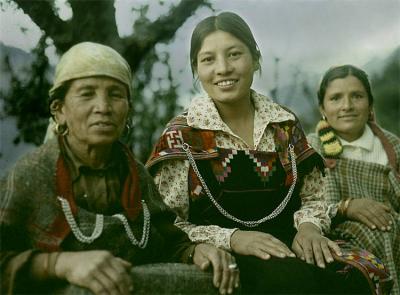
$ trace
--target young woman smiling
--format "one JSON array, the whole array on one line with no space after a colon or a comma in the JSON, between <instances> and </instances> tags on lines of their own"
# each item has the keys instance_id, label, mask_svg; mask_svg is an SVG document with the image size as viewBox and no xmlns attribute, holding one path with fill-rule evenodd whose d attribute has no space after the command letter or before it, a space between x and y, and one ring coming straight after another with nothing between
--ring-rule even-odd
<instances>
[{"instance_id":1,"label":"young woman smiling","mask_svg":"<svg viewBox=\"0 0 400 295\"><path fill-rule=\"evenodd\" d=\"M327 207L323 197L323 160L308 144L299 122L293 113L264 96L251 89L254 73L260 69L261 54L249 27L237 14L225 12L218 15L206 18L196 26L191 39L190 59L193 74L197 75L206 94L193 99L187 111L170 122L161 137L147 163L165 203L178 214L175 224L187 233L192 241L202 241L230 251L234 254L241 273L241 280L244 293L303 293L321 294L326 293L369 293L367 281L356 268L348 268L347 276L336 272L344 266L332 261L343 254L336 243L323 236L323 232L329 230L330 220L326 213Z\"/></svg>"}]
</instances>

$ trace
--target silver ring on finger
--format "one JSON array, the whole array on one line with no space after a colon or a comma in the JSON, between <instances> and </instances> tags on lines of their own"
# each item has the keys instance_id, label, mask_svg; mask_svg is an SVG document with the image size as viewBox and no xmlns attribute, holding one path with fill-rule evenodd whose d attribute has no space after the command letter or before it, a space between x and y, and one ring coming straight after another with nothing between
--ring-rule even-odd
<instances>
[{"instance_id":1,"label":"silver ring on finger","mask_svg":"<svg viewBox=\"0 0 400 295\"><path fill-rule=\"evenodd\" d=\"M238 268L237 264L236 263L232 263L228 265L228 268L231 270L237 270Z\"/></svg>"}]
</instances>

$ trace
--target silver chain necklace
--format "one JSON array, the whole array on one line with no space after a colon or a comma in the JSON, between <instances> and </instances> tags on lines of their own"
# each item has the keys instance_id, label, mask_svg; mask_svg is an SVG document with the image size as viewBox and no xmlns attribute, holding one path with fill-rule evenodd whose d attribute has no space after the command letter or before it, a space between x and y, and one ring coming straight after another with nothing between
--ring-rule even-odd
<instances>
[{"instance_id":1,"label":"silver chain necklace","mask_svg":"<svg viewBox=\"0 0 400 295\"><path fill-rule=\"evenodd\" d=\"M80 242L90 244L95 240L102 234L104 226L104 214L96 214L95 226L93 231L91 235L89 236L84 235L80 229L73 215L69 204L67 200L59 196L58 199L61 203L61 206L64 214L73 234ZM134 246L138 246L139 248L144 249L147 245L150 229L150 213L148 209L147 205L143 199L142 203L144 214L144 220L142 236L140 241L137 240L131 230L130 226L126 217L121 214L111 215L121 221L123 225L127 235L129 239Z\"/></svg>"},{"instance_id":2,"label":"silver chain necklace","mask_svg":"<svg viewBox=\"0 0 400 295\"><path fill-rule=\"evenodd\" d=\"M188 158L189 162L202 185L207 195L210 200L222 215L229 219L234 221L247 227L255 227L264 222L272 219L279 215L284 209L291 198L293 192L296 184L297 178L297 168L295 159L294 146L291 144L289 144L288 149L290 155L291 161L291 165L293 173L293 181L290 187L286 196L280 204L268 215L258 220L253 220L245 221L247 220L242 220L232 215L223 208L215 199L212 195L209 189L201 175L196 164L193 156L190 150L190 146L186 143L183 143L182 146Z\"/></svg>"}]
</instances>

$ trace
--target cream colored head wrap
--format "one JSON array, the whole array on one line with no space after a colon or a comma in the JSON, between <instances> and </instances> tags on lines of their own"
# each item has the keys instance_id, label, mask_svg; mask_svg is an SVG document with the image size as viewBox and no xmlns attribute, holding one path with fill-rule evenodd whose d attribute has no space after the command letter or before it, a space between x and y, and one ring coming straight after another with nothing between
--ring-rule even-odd
<instances>
[{"instance_id":1,"label":"cream colored head wrap","mask_svg":"<svg viewBox=\"0 0 400 295\"><path fill-rule=\"evenodd\" d=\"M75 45L68 50L61 58L56 68L55 76L53 86L49 91L50 101L58 87L62 86L64 82L75 79L97 76L105 76L113 78L121 82L127 86L129 97L132 95L132 89L131 85L132 77L131 70L128 63L126 61L119 53L110 47L96 43L90 42L84 42ZM55 137L54 130L55 123L53 119L50 118L48 127L44 141L45 142L54 137Z\"/></svg>"},{"instance_id":2,"label":"cream colored head wrap","mask_svg":"<svg viewBox=\"0 0 400 295\"><path fill-rule=\"evenodd\" d=\"M129 94L129 98L132 94L131 84L132 78L131 69L125 59L116 51L110 47L96 43L90 42L82 42L71 47L61 58L56 68L55 76L53 86L49 92L50 99L54 94L55 90L65 82L70 80L95 76L105 76L113 78L121 82L127 86Z\"/></svg>"}]
</instances>

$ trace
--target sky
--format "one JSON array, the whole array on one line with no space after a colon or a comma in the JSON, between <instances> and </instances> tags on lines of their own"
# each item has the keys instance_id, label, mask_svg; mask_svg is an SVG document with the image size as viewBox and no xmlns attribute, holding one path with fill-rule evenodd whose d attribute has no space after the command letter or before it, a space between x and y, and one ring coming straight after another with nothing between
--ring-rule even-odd
<instances>
[{"instance_id":1,"label":"sky","mask_svg":"<svg viewBox=\"0 0 400 295\"><path fill-rule=\"evenodd\" d=\"M249 25L257 41L263 57L262 65L262 75L256 76L252 87L266 94L273 88L285 83L293 72L314 73L319 76L331 66L348 63L361 67L373 59L384 58L400 45L400 0L210 0L215 12L230 11L238 13ZM209 8L199 8L176 33L174 41L167 45L157 45L157 50L169 52L171 56L170 63L176 80L180 85L179 91L181 95L179 103L185 107L190 101L189 90L193 89L193 82L189 62L189 43L192 30L199 21L213 13ZM20 10L10 1L0 1L0 42L28 51L36 45L41 33L38 27ZM156 0L116 0L116 15L119 33L122 37L131 34L133 21L137 15L131 10L132 4L150 3L149 15L151 20L166 12L170 3L177 3L179 0L165 0L166 5L160 6ZM3 143L0 143L0 151L4 156L0 158L0 167L4 168L14 161L18 154L22 154L27 147L23 145L12 148L4 144L5 128L0 127ZM56 0L60 17L65 20L71 17L71 11L65 4L65 0ZM54 48L49 47L48 52L51 63L56 64L58 60ZM276 86L275 75L275 59L279 59L279 72L281 78ZM154 71L155 75L163 76L166 70L161 68ZM10 140L17 131L7 126ZM11 150L15 152L13 155L5 153Z\"/></svg>"},{"instance_id":2,"label":"sky","mask_svg":"<svg viewBox=\"0 0 400 295\"><path fill-rule=\"evenodd\" d=\"M274 73L275 67L275 59L279 57L279 69L281 77L288 77L298 70L319 76L333 65L350 63L363 68L366 63L375 58L385 57L400 45L400 0L387 0L383 1L369 0L234 0L212 1L215 12L228 11L236 12L244 18L251 28L263 56L262 69L262 76L255 75L254 88L267 93L276 86L282 87L284 85L275 85ZM196 15L187 21L178 33L176 41L172 46L177 58L172 64L176 67L185 69L181 74L179 81L184 81L185 85L192 82L188 62L189 42L191 33L195 25L202 19L210 14L209 9L200 9ZM280 79L279 84L286 83ZM187 59L182 58L186 54Z\"/></svg>"},{"instance_id":3,"label":"sky","mask_svg":"<svg viewBox=\"0 0 400 295\"><path fill-rule=\"evenodd\" d=\"M400 45L400 0L237 0L210 0L216 12L227 11L235 12L242 16L251 28L263 55L263 76L255 79L255 84L273 83L273 71L275 58L279 58L281 67L288 69L298 67L305 71L321 73L332 65L351 63L361 67L371 59L389 54L393 49ZM0 16L1 25L0 39L3 43L26 50L33 48L39 39L40 31L22 11L13 9L13 4L3 4ZM183 88L187 85L193 86L188 59L190 35L196 23L213 12L207 8L200 8L178 31L174 41L168 46L160 46L160 50L168 50L171 54L171 64ZM122 36L131 34L135 13L131 11L132 3L151 3L149 11L150 18L154 19L162 13L166 12L168 5L157 5L158 1L135 0L137 1L117 0L115 6L119 32ZM65 0L57 0L61 18L68 19L72 13L65 5ZM58 59L50 48L49 52L52 62L56 63ZM21 32L20 26L27 29L25 34ZM178 3L176 0L163 1L169 3Z\"/></svg>"}]
</instances>

